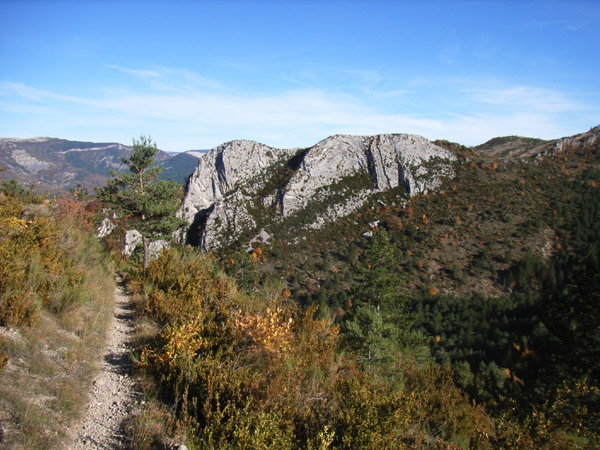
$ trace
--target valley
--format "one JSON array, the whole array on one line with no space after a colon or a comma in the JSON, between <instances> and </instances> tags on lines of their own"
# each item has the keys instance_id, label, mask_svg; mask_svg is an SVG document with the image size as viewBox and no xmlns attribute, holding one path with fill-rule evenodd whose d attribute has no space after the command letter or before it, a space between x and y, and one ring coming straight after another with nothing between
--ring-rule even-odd
<instances>
[{"instance_id":1,"label":"valley","mask_svg":"<svg viewBox=\"0 0 600 450\"><path fill-rule=\"evenodd\" d=\"M410 448L435 449L466 448L596 448L600 437L600 381L598 287L600 268L600 126L578 135L547 141L518 137L496 138L476 148L404 134L368 136L336 135L303 149L277 149L251 141L230 141L202 155L190 176L177 215L188 222L181 233L144 267L140 247L127 257L121 253L125 231L136 227L132 217L120 215L117 206L90 196L70 199L89 224L110 218L116 229L101 240L131 294L136 337L128 345L142 399L135 415L114 429L129 435L117 445L146 449L184 444L189 448ZM22 234L27 220L43 220L24 206L10 206L13 196L25 205L33 194L3 181L4 221ZM36 327L21 318L21 306L4 291L3 330ZM12 370L18 347L5 331L4 364ZM41 304L42 314L55 314L64 321L70 310L55 301ZM47 167L20 155L20 164L41 172ZM12 231L0 244L6 245L19 235ZM147 234L151 239L171 236ZM23 264L36 265L24 256Z\"/></svg>"}]
</instances>

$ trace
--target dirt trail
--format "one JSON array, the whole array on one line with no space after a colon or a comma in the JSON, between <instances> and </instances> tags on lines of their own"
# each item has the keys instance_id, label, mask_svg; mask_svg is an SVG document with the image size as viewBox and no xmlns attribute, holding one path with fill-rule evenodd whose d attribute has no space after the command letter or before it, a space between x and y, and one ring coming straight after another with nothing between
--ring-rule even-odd
<instances>
[{"instance_id":1,"label":"dirt trail","mask_svg":"<svg viewBox=\"0 0 600 450\"><path fill-rule=\"evenodd\" d=\"M76 430L76 441L71 449L109 449L114 450L126 448L129 441L122 428L122 423L128 417L139 407L141 394L136 387L131 373L133 366L130 356L131 346L134 330L134 307L119 281L115 294L115 306L113 323L109 332L108 345L103 360L100 372L96 376L89 394L89 403L85 414Z\"/></svg>"}]
</instances>

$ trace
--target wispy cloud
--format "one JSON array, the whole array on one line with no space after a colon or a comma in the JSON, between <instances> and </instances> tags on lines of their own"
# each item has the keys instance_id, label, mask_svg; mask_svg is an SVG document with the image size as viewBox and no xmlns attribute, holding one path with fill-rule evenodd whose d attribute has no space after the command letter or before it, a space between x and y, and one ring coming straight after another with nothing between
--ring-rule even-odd
<instances>
[{"instance_id":1,"label":"wispy cloud","mask_svg":"<svg viewBox=\"0 0 600 450\"><path fill-rule=\"evenodd\" d=\"M0 81L0 96L8 96L15 95L29 100L36 101L41 101L46 98L54 95L51 92L44 90L31 87L24 84L20 83L5 81Z\"/></svg>"},{"instance_id":2,"label":"wispy cloud","mask_svg":"<svg viewBox=\"0 0 600 450\"><path fill-rule=\"evenodd\" d=\"M440 106L440 98L434 96L420 111L430 110L427 115L416 113L417 109L395 102L386 102L386 109L374 101L381 78L376 72L356 72L351 75L371 83L372 95L364 97L351 90L344 92L308 87L289 89L267 94L238 90L189 71L173 69L162 69L158 71L136 71L132 75L149 72L158 74L130 89L95 89L91 95L69 96L15 82L0 82L0 135L12 136L14 129L30 129L29 135L46 135L127 142L141 133L151 134L163 149L178 151L193 148L210 148L230 139L245 138L253 139L278 147L309 146L329 135L338 133L365 134L400 132L420 134L431 139L444 138L470 145L479 144L495 136L513 134L547 138L558 137L578 132L565 124L562 114L590 110L567 93L542 87L528 86L501 86L469 80L453 80L440 89L447 96L443 103L464 102L463 111L444 112ZM411 90L418 90L419 100L431 88L426 83L422 86L411 85ZM598 116L599 108L593 111Z\"/></svg>"},{"instance_id":3,"label":"wispy cloud","mask_svg":"<svg viewBox=\"0 0 600 450\"><path fill-rule=\"evenodd\" d=\"M384 87L391 82L385 79L380 73L374 70L344 70L343 74L351 77L350 86L368 96L378 98L390 98L400 96L409 92L407 89L391 89Z\"/></svg>"},{"instance_id":4,"label":"wispy cloud","mask_svg":"<svg viewBox=\"0 0 600 450\"><path fill-rule=\"evenodd\" d=\"M113 69L132 75L139 77L145 78L152 77L160 77L160 74L158 72L149 70L139 70L121 67L116 65L108 64L106 66Z\"/></svg>"},{"instance_id":5,"label":"wispy cloud","mask_svg":"<svg viewBox=\"0 0 600 450\"><path fill-rule=\"evenodd\" d=\"M64 102L69 102L76 103L84 100L78 97L59 94L46 89L40 89L21 83L0 80L0 96L7 97L13 96L18 98L22 98L36 102L45 102L49 100Z\"/></svg>"},{"instance_id":6,"label":"wispy cloud","mask_svg":"<svg viewBox=\"0 0 600 450\"><path fill-rule=\"evenodd\" d=\"M455 65L460 54L462 50L462 44L457 40L453 39L449 39L443 44L442 48L439 53L438 58L439 62L444 65Z\"/></svg>"},{"instance_id":7,"label":"wispy cloud","mask_svg":"<svg viewBox=\"0 0 600 450\"><path fill-rule=\"evenodd\" d=\"M485 61L490 60L498 55L500 49L500 45L492 45L487 38L481 38L472 53L476 59Z\"/></svg>"},{"instance_id":8,"label":"wispy cloud","mask_svg":"<svg viewBox=\"0 0 600 450\"><path fill-rule=\"evenodd\" d=\"M466 93L472 95L473 99L477 101L493 105L500 105L521 110L553 112L555 113L579 110L586 107L580 103L575 101L567 94L561 91L552 89L521 85L517 86L496 88L472 88L462 90Z\"/></svg>"}]
</instances>

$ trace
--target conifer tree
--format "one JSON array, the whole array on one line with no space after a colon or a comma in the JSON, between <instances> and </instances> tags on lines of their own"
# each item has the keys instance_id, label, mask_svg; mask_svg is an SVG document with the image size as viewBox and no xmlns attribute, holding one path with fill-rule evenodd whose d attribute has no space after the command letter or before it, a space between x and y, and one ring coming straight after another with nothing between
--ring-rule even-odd
<instances>
[{"instance_id":1,"label":"conifer tree","mask_svg":"<svg viewBox=\"0 0 600 450\"><path fill-rule=\"evenodd\" d=\"M398 259L397 251L391 243L389 235L384 229L375 232L372 237L370 244L359 268L359 276L360 288L357 293L358 300L378 308L386 310L395 309L395 302L399 296L398 291L399 280L395 269Z\"/></svg>"},{"instance_id":2,"label":"conifer tree","mask_svg":"<svg viewBox=\"0 0 600 450\"><path fill-rule=\"evenodd\" d=\"M141 234L143 247L143 266L145 271L149 262L149 242L159 239L169 239L174 231L183 225L183 221L175 215L180 203L181 189L176 182L157 179L163 169L154 165L157 147L150 137L141 136L139 141L133 140L133 149L128 158L122 158L123 163L128 165L130 171L118 173L111 170L111 177L106 186L99 190L99 197L113 205L117 212L122 214L129 228L137 230Z\"/></svg>"},{"instance_id":3,"label":"conifer tree","mask_svg":"<svg viewBox=\"0 0 600 450\"><path fill-rule=\"evenodd\" d=\"M403 327L402 319L404 298L398 291L400 281L395 269L398 256L396 250L390 241L388 233L384 230L378 230L373 236L369 246L358 268L358 283L351 293L354 307L349 314L344 327L346 341L350 348L357 352L361 359L368 365L373 361L382 361L387 359L393 352L392 348L398 338L399 329Z\"/></svg>"}]
</instances>

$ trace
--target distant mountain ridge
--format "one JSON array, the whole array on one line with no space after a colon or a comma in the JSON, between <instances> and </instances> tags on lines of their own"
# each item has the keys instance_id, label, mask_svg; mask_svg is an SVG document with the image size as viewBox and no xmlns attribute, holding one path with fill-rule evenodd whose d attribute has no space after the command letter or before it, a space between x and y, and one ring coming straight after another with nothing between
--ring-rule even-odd
<instances>
[{"instance_id":1,"label":"distant mountain ridge","mask_svg":"<svg viewBox=\"0 0 600 450\"><path fill-rule=\"evenodd\" d=\"M502 158L522 158L533 157L550 153L560 150L567 146L584 147L590 147L600 140L600 124L586 132L569 137L565 137L553 140L546 140L517 136L496 137L480 145L473 147L474 151L492 156L496 156Z\"/></svg>"},{"instance_id":2,"label":"distant mountain ridge","mask_svg":"<svg viewBox=\"0 0 600 450\"><path fill-rule=\"evenodd\" d=\"M14 178L26 186L31 185L38 191L51 192L69 189L78 185L91 189L105 183L111 169L119 171L125 170L126 166L121 162L121 158L128 156L133 147L117 143L100 143L76 141L46 137L38 137L29 139L0 138L0 167L4 168L3 179ZM184 184L197 165L198 151L191 153L169 153L159 150L156 156L156 163L164 169L161 178L173 180Z\"/></svg>"}]
</instances>

